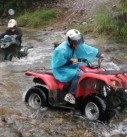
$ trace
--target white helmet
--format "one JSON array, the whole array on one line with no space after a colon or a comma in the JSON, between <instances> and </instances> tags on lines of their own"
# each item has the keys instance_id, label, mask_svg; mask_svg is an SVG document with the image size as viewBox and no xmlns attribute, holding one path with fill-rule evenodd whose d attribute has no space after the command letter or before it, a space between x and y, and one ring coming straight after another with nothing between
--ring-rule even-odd
<instances>
[{"instance_id":1,"label":"white helmet","mask_svg":"<svg viewBox=\"0 0 127 137\"><path fill-rule=\"evenodd\" d=\"M9 20L8 24L8 28L12 28L16 26L17 24L17 23L15 19L10 19L12 20Z\"/></svg>"},{"instance_id":2,"label":"white helmet","mask_svg":"<svg viewBox=\"0 0 127 137\"><path fill-rule=\"evenodd\" d=\"M73 29L69 30L66 34L66 40L68 44L72 45L72 43L75 43L76 45L80 45L79 44L84 42L82 34L77 30L76 29Z\"/></svg>"}]
</instances>

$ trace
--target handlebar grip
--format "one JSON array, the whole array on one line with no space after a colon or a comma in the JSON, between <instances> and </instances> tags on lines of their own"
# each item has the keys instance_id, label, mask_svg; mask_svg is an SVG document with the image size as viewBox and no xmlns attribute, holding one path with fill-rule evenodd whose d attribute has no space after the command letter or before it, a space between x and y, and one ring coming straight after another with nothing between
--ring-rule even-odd
<instances>
[{"instance_id":1,"label":"handlebar grip","mask_svg":"<svg viewBox=\"0 0 127 137\"><path fill-rule=\"evenodd\" d=\"M78 62L86 62L87 60L88 59L80 58L79 57Z\"/></svg>"}]
</instances>

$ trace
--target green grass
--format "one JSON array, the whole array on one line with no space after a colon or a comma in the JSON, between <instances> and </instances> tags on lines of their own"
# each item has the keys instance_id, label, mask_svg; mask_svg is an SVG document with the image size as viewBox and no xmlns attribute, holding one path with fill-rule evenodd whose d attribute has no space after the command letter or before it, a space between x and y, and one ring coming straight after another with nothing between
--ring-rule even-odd
<instances>
[{"instance_id":1,"label":"green grass","mask_svg":"<svg viewBox=\"0 0 127 137\"><path fill-rule=\"evenodd\" d=\"M87 34L93 32L93 28L94 28L93 24L89 23L86 23L82 24L76 24L71 26L71 30L72 29L74 28L78 30L83 34Z\"/></svg>"},{"instance_id":2,"label":"green grass","mask_svg":"<svg viewBox=\"0 0 127 137\"><path fill-rule=\"evenodd\" d=\"M116 20L112 19L114 13L119 13L126 12L127 10L127 2L124 2L124 5L122 1L121 2L122 4L118 7L117 7L115 11L110 10L104 5L101 6L103 7L98 8L98 11L96 11L96 16L92 19L93 20L83 24L76 24L70 27L73 28L80 30L83 34L92 33L96 35L105 35L110 38L114 39L127 40L127 23L119 20ZM35 11L28 11L23 14L17 18L18 24L19 26L36 28L41 26L42 27L50 26L59 16L60 15L58 10L54 9L38 9Z\"/></svg>"},{"instance_id":3,"label":"green grass","mask_svg":"<svg viewBox=\"0 0 127 137\"><path fill-rule=\"evenodd\" d=\"M125 20L120 21L122 20L113 19L113 16L116 14L121 14L127 12L127 1L123 0L123 1L121 0L121 5L117 6L115 10L111 10L110 8L110 10L104 5L103 4L101 8L100 6L96 12L96 16L92 19L92 22L90 21L85 24L74 25L70 28L75 28L80 30L81 32L85 34L90 33L91 33L98 36L98 37L101 36L106 36L106 38L111 39L117 40L120 41L127 41L127 24L126 20L124 21Z\"/></svg>"},{"instance_id":4,"label":"green grass","mask_svg":"<svg viewBox=\"0 0 127 137\"><path fill-rule=\"evenodd\" d=\"M98 14L95 19L95 23L94 21L96 27L96 31L99 33L106 33L104 34L108 35L113 38L124 39L125 39L125 38L127 34L127 23L123 21L115 19L112 19L112 14L104 13L106 14Z\"/></svg>"},{"instance_id":5,"label":"green grass","mask_svg":"<svg viewBox=\"0 0 127 137\"><path fill-rule=\"evenodd\" d=\"M45 26L51 24L51 22L55 20L58 16L58 11L55 9L39 9L33 12L28 12L28 11L26 12L22 15L17 18L17 23L18 21L19 26L23 26L23 27L25 26L34 28L36 27Z\"/></svg>"},{"instance_id":6,"label":"green grass","mask_svg":"<svg viewBox=\"0 0 127 137\"><path fill-rule=\"evenodd\" d=\"M109 31L111 27L110 20L110 15L107 13L108 14L104 13L106 14L100 13L96 16L96 17L94 21L96 27L94 28L96 28L95 31L101 32L105 31Z\"/></svg>"},{"instance_id":7,"label":"green grass","mask_svg":"<svg viewBox=\"0 0 127 137\"><path fill-rule=\"evenodd\" d=\"M104 34L111 38L111 39L115 39L125 41L127 40L127 25L126 20L124 21L123 19L122 21L118 19L113 19L113 16L117 13L121 14L127 11L127 3L126 1L121 1L122 4L124 2L124 4L117 7L116 6L116 10L110 10L105 7L101 8L100 7L98 13L97 11L97 16L95 17L94 22L93 22L96 29L95 32L96 32L101 35Z\"/></svg>"},{"instance_id":8,"label":"green grass","mask_svg":"<svg viewBox=\"0 0 127 137\"><path fill-rule=\"evenodd\" d=\"M123 13L127 13L127 1L125 0L120 0L120 5L117 6L115 10L108 9L106 5L102 5L101 8L100 6L96 12L96 16L92 19L92 23L91 21L84 25L83 24L79 25L72 26L75 27L81 31L81 32L87 34L85 33L89 33L91 32L97 35L101 35L105 36L104 35L108 38L117 40L122 41L127 41L127 22L125 18L125 20L113 19L113 17L115 14L119 14L119 15Z\"/></svg>"}]
</instances>

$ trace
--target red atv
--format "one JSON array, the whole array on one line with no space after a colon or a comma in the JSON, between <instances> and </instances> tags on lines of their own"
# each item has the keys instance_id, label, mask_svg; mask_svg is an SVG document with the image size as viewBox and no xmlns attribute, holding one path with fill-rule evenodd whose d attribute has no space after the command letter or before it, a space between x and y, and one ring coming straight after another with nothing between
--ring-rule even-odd
<instances>
[{"instance_id":1,"label":"red atv","mask_svg":"<svg viewBox=\"0 0 127 137\"><path fill-rule=\"evenodd\" d=\"M114 110L124 110L127 106L127 72L114 71L104 70L104 69L100 67L101 63L101 59L99 59L98 62L98 66L94 66L88 63L88 65L86 66L81 66L80 69L84 70L84 75L79 79L78 86L75 98L76 98L76 104L74 105L64 101L64 96L68 93L70 85L71 82L65 83L63 83L55 79L52 73L45 70L41 70L40 72L36 72L28 71L25 74L29 76L33 76L34 77L33 82L37 83L38 84L32 87L26 92L25 97L25 101L28 105L34 109L38 109L42 107L52 106L57 107L66 108L74 110L81 110L81 114L83 115L90 120L98 120L105 121L110 119L112 115L117 111ZM81 58L80 61L82 60Z\"/></svg>"}]
</instances>

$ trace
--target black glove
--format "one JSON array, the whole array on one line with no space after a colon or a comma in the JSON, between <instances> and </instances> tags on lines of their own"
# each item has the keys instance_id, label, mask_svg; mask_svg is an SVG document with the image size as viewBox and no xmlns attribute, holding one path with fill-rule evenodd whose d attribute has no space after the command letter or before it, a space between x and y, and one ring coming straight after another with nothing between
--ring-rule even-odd
<instances>
[{"instance_id":1,"label":"black glove","mask_svg":"<svg viewBox=\"0 0 127 137\"><path fill-rule=\"evenodd\" d=\"M86 62L87 60L88 59L80 58L79 57L78 62Z\"/></svg>"}]
</instances>

